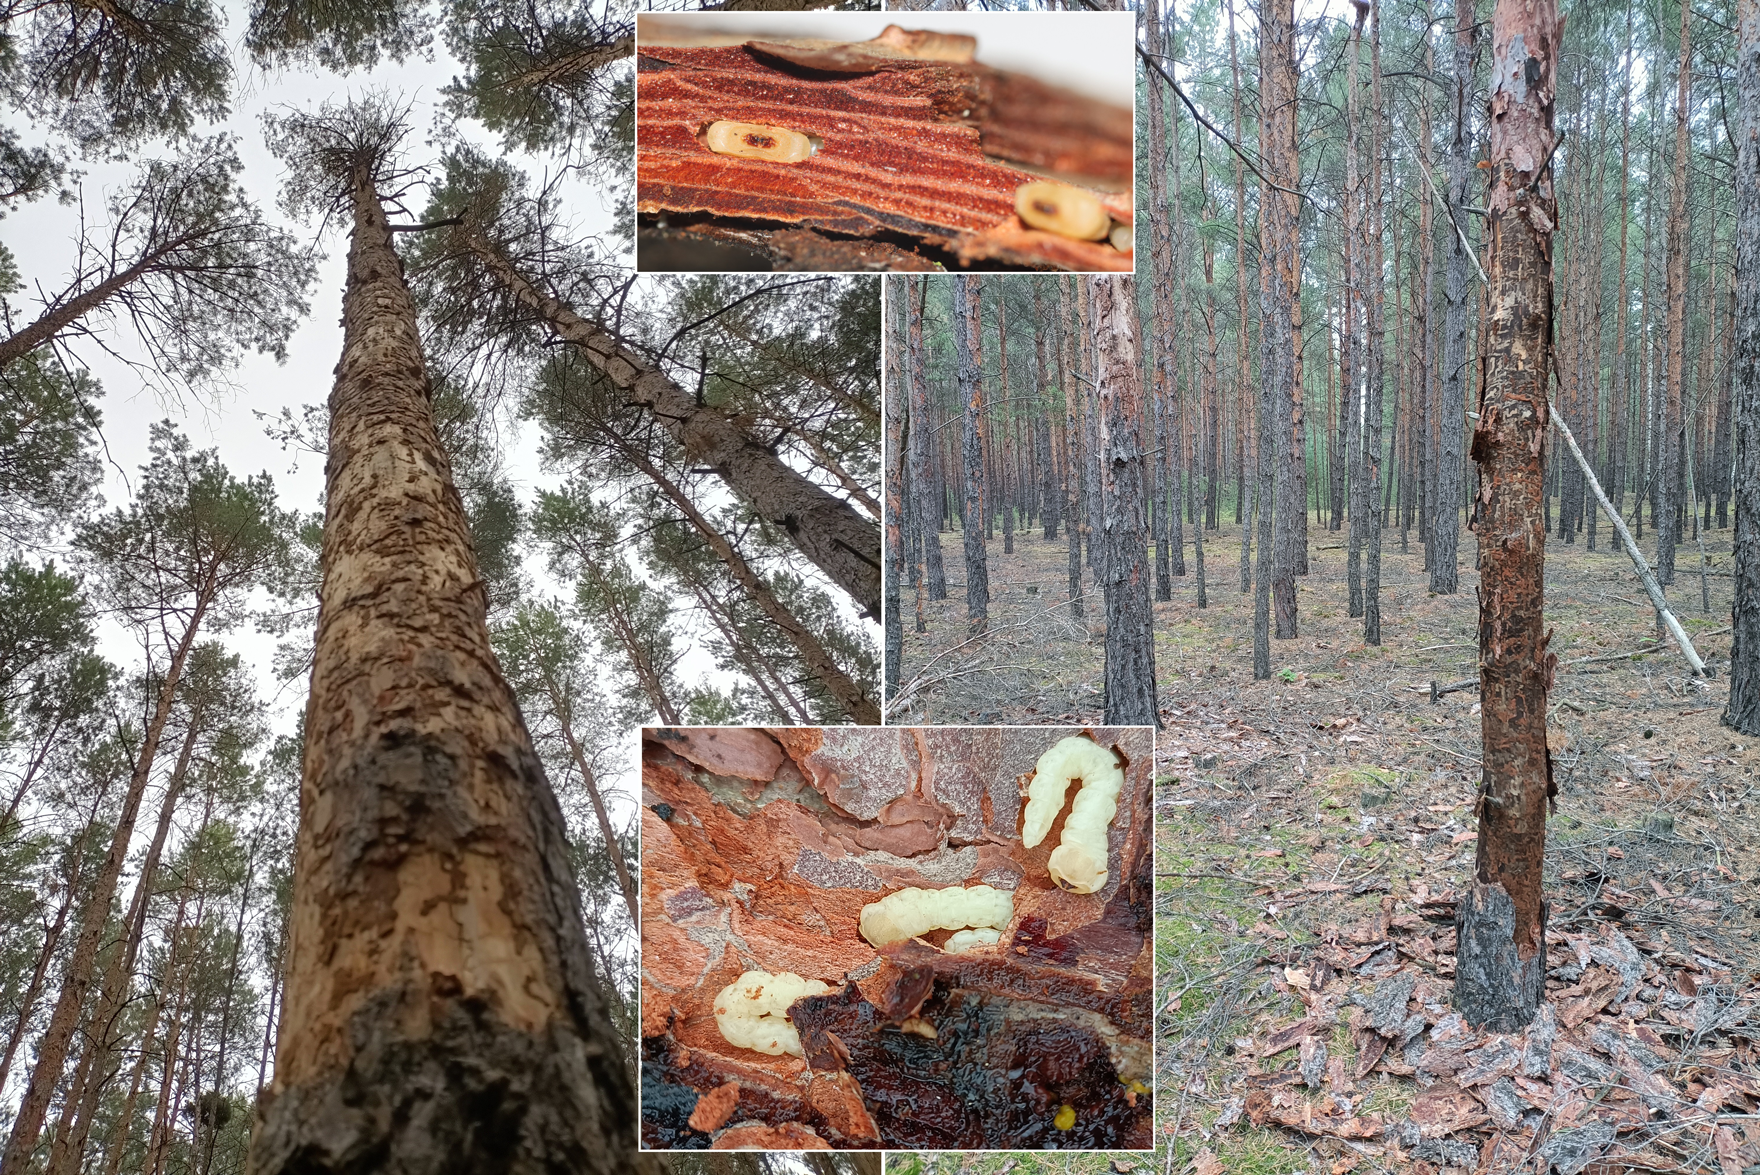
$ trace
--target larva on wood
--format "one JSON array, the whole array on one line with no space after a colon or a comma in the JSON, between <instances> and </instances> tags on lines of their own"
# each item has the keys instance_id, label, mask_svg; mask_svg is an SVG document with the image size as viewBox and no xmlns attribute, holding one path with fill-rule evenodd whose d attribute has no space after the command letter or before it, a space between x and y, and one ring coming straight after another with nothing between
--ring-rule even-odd
<instances>
[{"instance_id":1,"label":"larva on wood","mask_svg":"<svg viewBox=\"0 0 1760 1175\"><path fill-rule=\"evenodd\" d=\"M861 935L875 947L918 936L934 929L962 929L968 927L1004 927L1013 917L1013 895L986 885L980 885L969 888L953 887L941 889L906 888L862 908L859 923Z\"/></svg>"},{"instance_id":2,"label":"larva on wood","mask_svg":"<svg viewBox=\"0 0 1760 1175\"><path fill-rule=\"evenodd\" d=\"M810 136L789 129L759 124L723 120L710 124L703 133L703 144L716 153L742 158L783 163L805 162L814 152L814 145Z\"/></svg>"},{"instance_id":3,"label":"larva on wood","mask_svg":"<svg viewBox=\"0 0 1760 1175\"><path fill-rule=\"evenodd\" d=\"M788 1008L801 997L828 993L832 989L821 981L803 978L791 972L775 974L755 970L746 972L719 993L714 1004L715 1019L721 1034L730 1044L772 1055L804 1056L798 1033L788 1018Z\"/></svg>"},{"instance_id":4,"label":"larva on wood","mask_svg":"<svg viewBox=\"0 0 1760 1175\"><path fill-rule=\"evenodd\" d=\"M950 936L943 948L947 954L956 954L980 946L994 945L1000 940L1001 932L998 928L980 927L958 931Z\"/></svg>"},{"instance_id":5,"label":"larva on wood","mask_svg":"<svg viewBox=\"0 0 1760 1175\"><path fill-rule=\"evenodd\" d=\"M1107 238L1113 221L1098 197L1089 191L1052 181L1033 181L1020 186L1016 191L1015 208L1022 221L1030 227L1074 239L1098 241Z\"/></svg>"},{"instance_id":6,"label":"larva on wood","mask_svg":"<svg viewBox=\"0 0 1760 1175\"><path fill-rule=\"evenodd\" d=\"M1023 821L1022 843L1029 848L1042 842L1063 805L1069 783L1078 778L1084 781L1064 825L1061 841L1048 860L1048 870L1054 882L1076 893L1090 893L1104 885L1108 872L1108 830L1117 810L1117 801L1124 779L1115 754L1087 738L1075 736L1061 740L1039 758L1028 792L1028 802Z\"/></svg>"}]
</instances>

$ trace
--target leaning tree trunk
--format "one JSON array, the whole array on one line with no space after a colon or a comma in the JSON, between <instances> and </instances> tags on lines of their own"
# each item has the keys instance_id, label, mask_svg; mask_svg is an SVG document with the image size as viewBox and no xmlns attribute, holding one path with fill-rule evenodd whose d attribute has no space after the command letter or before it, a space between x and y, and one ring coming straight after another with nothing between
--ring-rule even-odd
<instances>
[{"instance_id":1,"label":"leaning tree trunk","mask_svg":"<svg viewBox=\"0 0 1760 1175\"><path fill-rule=\"evenodd\" d=\"M1490 106L1492 187L1489 200L1488 342L1485 385L1471 451L1487 488L1475 502L1480 564L1480 646L1483 758L1475 879L1459 902L1456 1006L1471 1024L1508 1032L1531 1021L1544 994L1546 904L1541 893L1545 826L1552 777L1546 737L1546 698L1555 665L1543 617L1544 569L1543 463L1552 323L1551 243L1558 210L1548 166L1554 141L1553 108L1562 23L1552 0L1498 0L1493 23L1494 66Z\"/></svg>"},{"instance_id":2,"label":"leaning tree trunk","mask_svg":"<svg viewBox=\"0 0 1760 1175\"><path fill-rule=\"evenodd\" d=\"M1146 466L1142 441L1142 397L1136 348L1134 279L1107 275L1088 279L1093 298L1099 393L1099 460L1103 517L1102 540L1108 544L1102 581L1106 624L1104 670L1105 722L1109 725L1159 725L1155 683L1152 612L1145 517Z\"/></svg>"},{"instance_id":3,"label":"leaning tree trunk","mask_svg":"<svg viewBox=\"0 0 1760 1175\"><path fill-rule=\"evenodd\" d=\"M612 335L528 281L474 225L464 229L464 243L489 275L523 305L536 313L563 339L571 343L634 404L647 410L684 450L693 465L713 471L735 496L762 518L783 530L798 549L872 618L882 614L879 529L855 509L801 475L766 446L743 433L726 411L700 404L695 396Z\"/></svg>"},{"instance_id":4,"label":"leaning tree trunk","mask_svg":"<svg viewBox=\"0 0 1760 1175\"><path fill-rule=\"evenodd\" d=\"M1733 624L1729 698L1723 721L1745 734L1760 735L1760 144L1755 136L1760 135L1760 0L1740 0L1737 75L1739 90L1739 126L1736 174L1737 230L1736 308L1732 406L1735 417L1734 486L1735 510Z\"/></svg>"},{"instance_id":5,"label":"leaning tree trunk","mask_svg":"<svg viewBox=\"0 0 1760 1175\"><path fill-rule=\"evenodd\" d=\"M464 513L433 419L415 312L378 193L363 167L350 177L353 221L343 313L344 345L332 396L320 607L307 719L285 1000L273 1085L259 1105L250 1165L257 1173L466 1170L602 1172L644 1166L634 1158L636 1101L588 951L563 818L487 638L486 599Z\"/></svg>"}]
</instances>

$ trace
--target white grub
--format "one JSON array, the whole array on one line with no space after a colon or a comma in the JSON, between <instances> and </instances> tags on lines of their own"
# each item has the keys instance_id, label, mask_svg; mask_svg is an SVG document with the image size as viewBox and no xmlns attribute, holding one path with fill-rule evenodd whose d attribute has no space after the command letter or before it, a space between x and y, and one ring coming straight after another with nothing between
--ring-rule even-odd
<instances>
[{"instance_id":1,"label":"white grub","mask_svg":"<svg viewBox=\"0 0 1760 1175\"><path fill-rule=\"evenodd\" d=\"M1133 229L1131 225L1120 223L1115 223L1109 235L1110 243L1121 253L1129 254L1133 253Z\"/></svg>"},{"instance_id":2,"label":"white grub","mask_svg":"<svg viewBox=\"0 0 1760 1175\"><path fill-rule=\"evenodd\" d=\"M730 1044L772 1055L803 1056L799 1035L787 1016L789 1007L801 997L828 993L832 989L821 981L803 978L791 972L775 974L755 970L746 972L716 996L714 1012L719 1031Z\"/></svg>"},{"instance_id":3,"label":"white grub","mask_svg":"<svg viewBox=\"0 0 1760 1175\"><path fill-rule=\"evenodd\" d=\"M703 133L704 145L716 153L741 158L784 163L797 163L807 161L814 154L815 144L810 136L793 130L760 124L724 120L710 124Z\"/></svg>"},{"instance_id":4,"label":"white grub","mask_svg":"<svg viewBox=\"0 0 1760 1175\"><path fill-rule=\"evenodd\" d=\"M912 1033L934 1041L938 1038L938 1032L935 1026L928 1021L919 1017L909 1017L900 1023L899 1027L902 1031Z\"/></svg>"},{"instance_id":5,"label":"white grub","mask_svg":"<svg viewBox=\"0 0 1760 1175\"><path fill-rule=\"evenodd\" d=\"M1108 830L1117 810L1117 799L1124 781L1115 753L1084 737L1074 736L1059 741L1039 758L1029 787L1022 836L1025 847L1034 847L1044 839L1062 806L1069 784L1079 778L1084 782L1066 819L1059 847L1051 853L1047 865L1051 878L1064 889L1079 893L1092 892L1104 886L1108 873Z\"/></svg>"},{"instance_id":6,"label":"white grub","mask_svg":"<svg viewBox=\"0 0 1760 1175\"><path fill-rule=\"evenodd\" d=\"M944 951L949 954L958 954L976 947L994 945L1000 940L1001 932L998 928L980 927L956 931L944 944Z\"/></svg>"},{"instance_id":7,"label":"white grub","mask_svg":"<svg viewBox=\"0 0 1760 1175\"><path fill-rule=\"evenodd\" d=\"M1042 180L1025 183L1016 190L1015 207L1020 219L1030 227L1074 239L1096 241L1106 239L1111 229L1111 218L1096 194L1065 184Z\"/></svg>"},{"instance_id":8,"label":"white grub","mask_svg":"<svg viewBox=\"0 0 1760 1175\"><path fill-rule=\"evenodd\" d=\"M968 888L952 887L941 889L906 888L862 908L859 923L861 935L872 945L877 947L918 936L934 929L962 929L968 927L1004 927L1013 917L1013 895L985 884Z\"/></svg>"}]
</instances>

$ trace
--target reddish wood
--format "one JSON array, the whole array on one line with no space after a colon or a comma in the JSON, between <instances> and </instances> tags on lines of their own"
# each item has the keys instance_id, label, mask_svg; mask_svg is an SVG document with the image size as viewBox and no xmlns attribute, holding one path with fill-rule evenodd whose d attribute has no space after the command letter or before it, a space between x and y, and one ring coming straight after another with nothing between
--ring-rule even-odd
<instances>
[{"instance_id":1,"label":"reddish wood","mask_svg":"<svg viewBox=\"0 0 1760 1175\"><path fill-rule=\"evenodd\" d=\"M638 62L637 203L640 213L692 213L801 224L861 236L898 231L951 250L962 258L1086 270L1131 271L1133 258L1105 243L1076 241L1025 228L1013 210L1018 186L1041 176L992 160L1000 157L1126 189L1121 192L1096 191L1114 219L1131 224L1131 112L979 65L877 55L861 62L863 45L807 47L756 42L734 47L692 48L643 45ZM714 154L699 139L708 124L727 119L785 127L821 140L814 157L797 165ZM865 72L832 72L832 59Z\"/></svg>"}]
</instances>

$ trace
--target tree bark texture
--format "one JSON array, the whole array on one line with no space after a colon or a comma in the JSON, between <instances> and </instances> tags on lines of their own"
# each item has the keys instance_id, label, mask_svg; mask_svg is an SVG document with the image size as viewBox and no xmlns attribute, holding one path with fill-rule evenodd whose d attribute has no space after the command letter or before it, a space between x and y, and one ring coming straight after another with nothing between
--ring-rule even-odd
<instances>
[{"instance_id":1,"label":"tree bark texture","mask_svg":"<svg viewBox=\"0 0 1760 1175\"><path fill-rule=\"evenodd\" d=\"M1549 167L1554 140L1553 108L1562 23L1552 0L1498 0L1493 23L1493 65L1490 106L1492 185L1489 201L1488 334L1480 417L1471 449L1482 475L1473 526L1479 542L1481 596L1479 628L1483 756L1475 880L1459 905L1456 1005L1471 1024L1512 1032L1532 1019L1544 990L1546 905L1542 893L1545 824L1553 774L1546 739L1546 698L1556 664L1544 626L1544 455L1552 322L1551 242L1558 212Z\"/></svg>"},{"instance_id":2,"label":"tree bark texture","mask_svg":"<svg viewBox=\"0 0 1760 1175\"><path fill-rule=\"evenodd\" d=\"M878 529L852 506L810 481L761 443L745 434L725 411L698 403L695 396L608 333L526 279L477 229L466 226L463 241L487 272L521 303L536 312L636 404L647 409L683 449L692 466L712 469L724 484L757 515L786 532L804 555L871 617L881 614L881 581Z\"/></svg>"},{"instance_id":3,"label":"tree bark texture","mask_svg":"<svg viewBox=\"0 0 1760 1175\"><path fill-rule=\"evenodd\" d=\"M978 278L967 276L953 283L954 303L952 329L956 345L958 385L963 412L961 463L963 476L965 512L962 529L965 563L967 618L972 634L986 630L989 598L983 516L983 471L984 453L979 430L980 419L985 411L980 363L981 325Z\"/></svg>"},{"instance_id":4,"label":"tree bark texture","mask_svg":"<svg viewBox=\"0 0 1760 1175\"><path fill-rule=\"evenodd\" d=\"M1297 148L1295 37L1292 0L1267 0L1261 18L1261 149L1267 181L1261 190L1261 383L1269 398L1261 436L1261 450L1273 456L1271 496L1261 507L1261 517L1272 519L1274 540L1271 579L1276 638L1287 639L1297 636L1296 571L1300 523L1289 515L1303 513L1304 506L1295 496L1295 436L1300 423L1292 414L1299 388L1300 260Z\"/></svg>"},{"instance_id":5,"label":"tree bark texture","mask_svg":"<svg viewBox=\"0 0 1760 1175\"><path fill-rule=\"evenodd\" d=\"M1136 345L1134 279L1126 277L1090 277L1097 359L1102 517L1102 540L1108 547L1102 580L1106 623L1104 679L1105 719L1108 725L1159 725L1154 666L1153 623L1145 518L1146 464L1142 441L1143 406Z\"/></svg>"},{"instance_id":6,"label":"tree bark texture","mask_svg":"<svg viewBox=\"0 0 1760 1175\"><path fill-rule=\"evenodd\" d=\"M899 295L904 291L903 278L884 278L888 368L893 393L885 400L885 447L886 461L885 514L886 558L890 573L885 582L884 659L883 698L888 701L896 697L900 685L903 633L900 583L905 577L904 506L902 493L905 443L905 398L898 387L902 358L903 330L894 329L902 311Z\"/></svg>"},{"instance_id":7,"label":"tree bark texture","mask_svg":"<svg viewBox=\"0 0 1760 1175\"><path fill-rule=\"evenodd\" d=\"M1686 198L1689 173L1689 114L1691 83L1690 2L1680 4L1680 56L1675 117L1675 153L1667 228L1666 309L1667 369L1658 458L1657 577L1664 586L1673 583L1677 548L1681 535L1681 511L1683 507L1682 480L1682 445L1688 255Z\"/></svg>"},{"instance_id":8,"label":"tree bark texture","mask_svg":"<svg viewBox=\"0 0 1760 1175\"><path fill-rule=\"evenodd\" d=\"M1468 122L1473 86L1476 17L1474 0L1456 0L1456 22L1451 95L1452 135L1448 156L1446 212L1451 221L1444 287L1443 345L1436 470L1429 559L1431 567L1430 590L1442 595L1458 591L1458 551L1467 354L1468 252L1462 234L1472 218L1466 211L1473 145Z\"/></svg>"},{"instance_id":9,"label":"tree bark texture","mask_svg":"<svg viewBox=\"0 0 1760 1175\"><path fill-rule=\"evenodd\" d=\"M918 511L918 520L924 563L919 579L927 585L927 596L930 601L945 600L947 593L945 574L939 535L945 494L936 472L933 426L924 371L924 347L922 329L922 311L926 284L919 279L915 289L907 288L908 307L906 380L910 416L922 424L910 432L913 495Z\"/></svg>"},{"instance_id":10,"label":"tree bark texture","mask_svg":"<svg viewBox=\"0 0 1760 1175\"><path fill-rule=\"evenodd\" d=\"M1739 39L1736 74L1739 91L1738 152L1735 173L1737 225L1736 299L1732 407L1735 421L1733 630L1729 696L1724 722L1745 734L1760 735L1760 0L1741 0L1738 7Z\"/></svg>"},{"instance_id":11,"label":"tree bark texture","mask_svg":"<svg viewBox=\"0 0 1760 1175\"><path fill-rule=\"evenodd\" d=\"M343 312L344 344L331 399L322 587L306 733L289 950L275 1076L252 1135L251 1169L261 1175L355 1171L593 1172L649 1168L634 1155L635 1096L589 955L562 815L489 644L484 591L460 499L435 427L414 309L377 192L364 166L349 177L353 220ZM606 335L585 339L621 382L664 404L664 377L628 362Z\"/></svg>"}]
</instances>

